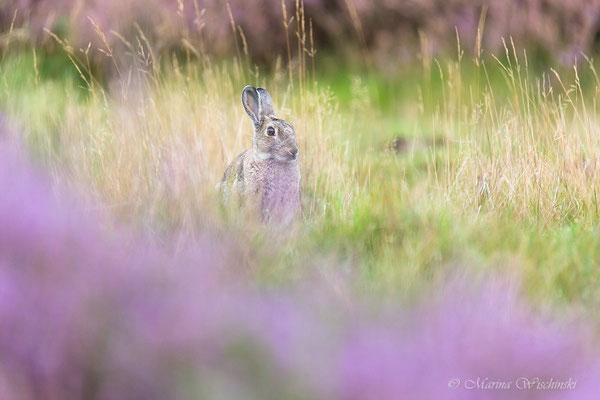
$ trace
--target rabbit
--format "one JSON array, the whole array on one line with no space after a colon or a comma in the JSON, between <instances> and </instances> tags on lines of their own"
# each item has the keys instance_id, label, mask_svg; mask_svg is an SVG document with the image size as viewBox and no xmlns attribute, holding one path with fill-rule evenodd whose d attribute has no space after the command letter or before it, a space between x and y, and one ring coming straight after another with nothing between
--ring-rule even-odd
<instances>
[{"instance_id":1,"label":"rabbit","mask_svg":"<svg viewBox=\"0 0 600 400\"><path fill-rule=\"evenodd\" d=\"M253 123L254 131L252 148L240 153L226 169L221 180L217 185L223 201L230 204L234 202L247 208L249 212L262 221L288 225L300 213L300 193L301 175L298 162L299 150L296 140L294 127L288 122L275 117L270 93L266 89L247 86L242 91L242 105Z\"/></svg>"}]
</instances>

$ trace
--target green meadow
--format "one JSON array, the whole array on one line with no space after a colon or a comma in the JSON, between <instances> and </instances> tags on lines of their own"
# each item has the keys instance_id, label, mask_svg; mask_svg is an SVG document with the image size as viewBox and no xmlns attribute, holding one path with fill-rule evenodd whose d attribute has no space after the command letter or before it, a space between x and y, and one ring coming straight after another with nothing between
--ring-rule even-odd
<instances>
[{"instance_id":1,"label":"green meadow","mask_svg":"<svg viewBox=\"0 0 600 400\"><path fill-rule=\"evenodd\" d=\"M245 258L255 278L264 284L281 283L300 275L307 263L326 268L332 259L358 277L359 290L411 297L458 273L496 274L519 281L534 304L582 307L594 317L600 303L599 274L600 241L598 192L600 188L600 130L596 116L600 87L593 60L571 68L552 68L530 62L524 52L511 48L497 54L485 54L475 59L456 55L405 66L392 73L365 67L335 65L335 58L317 58L316 66L259 68L249 67L243 60L186 62L176 56L136 69L96 75L82 57L59 51L52 54L37 54L27 50L9 52L0 65L0 108L12 118L21 139L40 167L56 180L75 188L115 224L185 236L204 228L234 231L238 241L254 243L254 252ZM302 216L290 238L278 241L220 212L214 186L230 161L251 144L252 127L240 104L240 93L245 84L261 85L271 92L277 112L294 124L300 146L302 177Z\"/></svg>"}]
</instances>

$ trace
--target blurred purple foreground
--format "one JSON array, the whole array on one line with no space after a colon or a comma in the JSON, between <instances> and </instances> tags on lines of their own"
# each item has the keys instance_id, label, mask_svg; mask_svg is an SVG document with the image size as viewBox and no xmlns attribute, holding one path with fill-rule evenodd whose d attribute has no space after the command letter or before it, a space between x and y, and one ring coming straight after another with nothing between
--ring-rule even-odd
<instances>
[{"instance_id":1,"label":"blurred purple foreground","mask_svg":"<svg viewBox=\"0 0 600 400\"><path fill-rule=\"evenodd\" d=\"M0 399L302 399L593 399L600 393L600 369L587 340L586 329L578 325L563 326L542 320L529 312L507 285L489 284L476 290L463 282L450 284L434 299L409 308L393 305L375 306L349 289L333 290L323 282L300 284L280 292L258 288L239 269L239 249L210 233L195 240L188 250L173 252L167 244L160 249L128 232L106 234L97 222L70 200L58 201L46 178L35 171L11 145L0 144ZM575 388L559 390L523 389L524 380L576 381ZM480 386L497 382L511 382L510 389L471 388L479 378Z\"/></svg>"}]
</instances>

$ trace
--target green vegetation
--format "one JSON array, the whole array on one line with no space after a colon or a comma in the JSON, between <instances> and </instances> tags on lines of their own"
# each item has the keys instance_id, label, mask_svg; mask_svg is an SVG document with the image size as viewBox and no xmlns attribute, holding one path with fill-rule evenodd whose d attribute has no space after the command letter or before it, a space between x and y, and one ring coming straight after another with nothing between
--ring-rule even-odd
<instances>
[{"instance_id":1,"label":"green vegetation","mask_svg":"<svg viewBox=\"0 0 600 400\"><path fill-rule=\"evenodd\" d=\"M600 87L589 64L557 73L528 66L524 56L511 55L481 60L430 60L425 66L411 67L390 77L366 70L333 70L319 65L314 81L291 88L284 72L274 71L250 78L236 63L180 65L166 62L159 73L135 71L130 82L119 76L101 83L86 82L66 57L37 54L11 53L1 65L0 108L15 119L29 149L53 175L88 190L107 207L108 213L134 226L188 233L208 224L222 226L212 188L230 159L249 146L251 129L238 100L240 90L249 80L270 89L278 110L295 124L301 148L304 191L303 219L292 239L273 247L267 237L242 229L239 240L257 240L259 251L247 260L264 282L292 280L303 263L334 257L360 276L363 290L411 295L459 270L490 271L522 278L527 293L537 304L558 303L584 306L591 313L600 306L600 242L598 193L600 188L600 129L595 115Z\"/></svg>"}]
</instances>

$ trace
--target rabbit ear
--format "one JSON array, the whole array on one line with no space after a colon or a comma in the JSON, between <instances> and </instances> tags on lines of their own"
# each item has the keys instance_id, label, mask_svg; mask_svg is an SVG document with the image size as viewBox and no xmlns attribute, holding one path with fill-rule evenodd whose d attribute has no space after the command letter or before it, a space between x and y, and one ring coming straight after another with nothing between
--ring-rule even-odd
<instances>
[{"instance_id":1,"label":"rabbit ear","mask_svg":"<svg viewBox=\"0 0 600 400\"><path fill-rule=\"evenodd\" d=\"M259 125L261 120L260 105L259 93L258 93L256 88L248 85L243 89L242 94L242 103L246 112L252 120L255 125Z\"/></svg>"},{"instance_id":2,"label":"rabbit ear","mask_svg":"<svg viewBox=\"0 0 600 400\"><path fill-rule=\"evenodd\" d=\"M264 118L268 116L274 115L274 111L270 94L264 88L256 88L252 86L247 86L243 89L242 96L242 102L245 109L255 125L255 126L259 126Z\"/></svg>"},{"instance_id":3,"label":"rabbit ear","mask_svg":"<svg viewBox=\"0 0 600 400\"><path fill-rule=\"evenodd\" d=\"M274 109L272 103L271 97L269 93L266 89L262 88L258 88L256 89L259 94L260 108L261 118L274 115Z\"/></svg>"}]
</instances>

